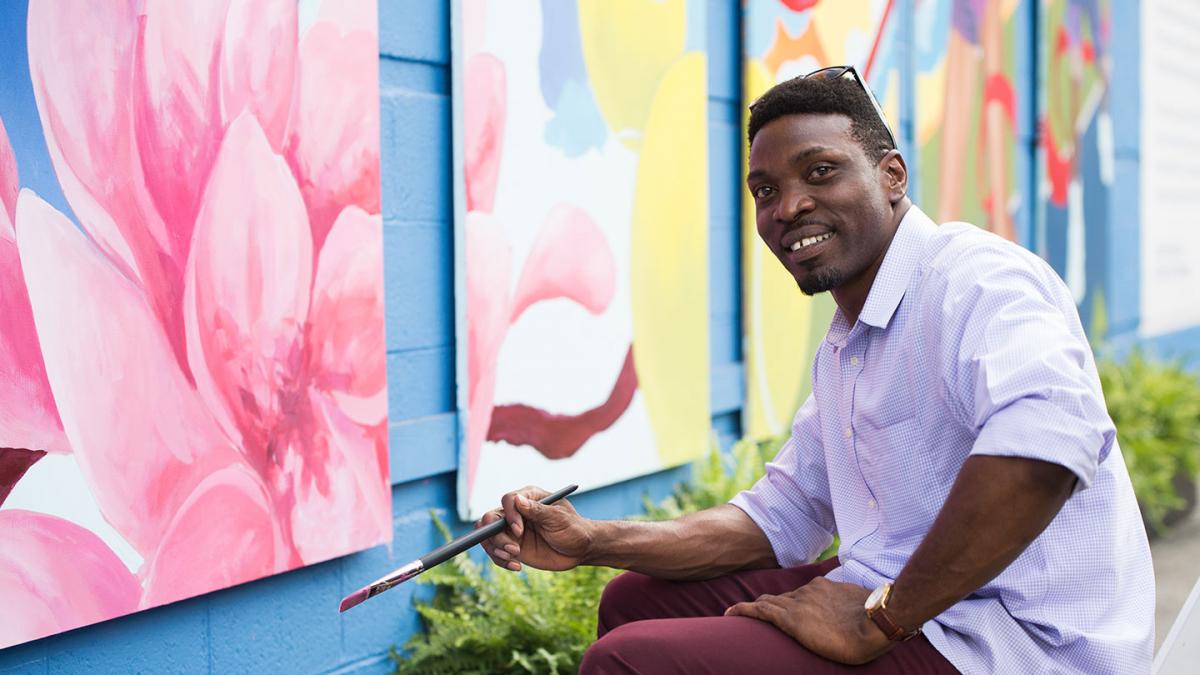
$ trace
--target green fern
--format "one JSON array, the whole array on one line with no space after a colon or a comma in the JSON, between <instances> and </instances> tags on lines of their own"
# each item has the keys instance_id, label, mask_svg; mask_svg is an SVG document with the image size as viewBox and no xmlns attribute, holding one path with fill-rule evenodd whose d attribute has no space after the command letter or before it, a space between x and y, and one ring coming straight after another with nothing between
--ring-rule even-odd
<instances>
[{"instance_id":1,"label":"green fern","mask_svg":"<svg viewBox=\"0 0 1200 675\"><path fill-rule=\"evenodd\" d=\"M1164 520L1168 513L1183 506L1186 498L1177 492L1174 482L1178 474L1195 476L1200 468L1200 379L1186 370L1181 362L1161 362L1149 359L1139 350L1134 350L1122 363L1105 356L1098 361L1098 369L1109 413L1116 426L1118 439L1145 522L1152 534L1162 534L1166 528Z\"/></svg>"},{"instance_id":2,"label":"green fern","mask_svg":"<svg viewBox=\"0 0 1200 675\"><path fill-rule=\"evenodd\" d=\"M504 572L464 555L436 567L418 578L418 583L435 586L435 593L430 603L416 602L416 608L427 630L412 637L405 647L407 654L390 651L398 673L576 673L584 651L596 637L596 608L602 588L618 572L607 568L583 567L555 574L529 568L518 574ZM433 519L438 528L448 540L450 533L435 512Z\"/></svg>"},{"instance_id":3,"label":"green fern","mask_svg":"<svg viewBox=\"0 0 1200 675\"><path fill-rule=\"evenodd\" d=\"M416 582L434 586L433 600L415 602L426 631L410 638L403 654L393 648L390 653L398 673L534 673L541 674L576 673L585 650L595 640L598 602L603 588L619 571L606 568L582 567L565 572L553 573L528 568L516 575L462 555L420 576ZM752 486L763 475L766 462L774 457L783 439L738 441L727 455L714 443L710 453L693 464L692 479L676 486L672 494L657 505L645 499L645 518L659 520L675 517L727 502L737 493ZM435 512L433 521L448 541L449 531ZM837 540L822 556L821 560L836 552Z\"/></svg>"}]
</instances>

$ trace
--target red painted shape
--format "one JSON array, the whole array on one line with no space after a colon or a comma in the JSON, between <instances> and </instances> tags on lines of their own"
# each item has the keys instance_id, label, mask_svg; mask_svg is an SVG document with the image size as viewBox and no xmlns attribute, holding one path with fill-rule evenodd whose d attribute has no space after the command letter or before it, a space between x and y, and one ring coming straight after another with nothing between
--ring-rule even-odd
<instances>
[{"instance_id":1,"label":"red painted shape","mask_svg":"<svg viewBox=\"0 0 1200 675\"><path fill-rule=\"evenodd\" d=\"M1067 203L1067 196L1071 173L1071 158L1060 154L1050 124L1044 119L1041 124L1046 161L1046 173L1051 185L1050 202L1057 206L1065 207Z\"/></svg>"},{"instance_id":2,"label":"red painted shape","mask_svg":"<svg viewBox=\"0 0 1200 675\"><path fill-rule=\"evenodd\" d=\"M42 450L31 450L16 448L0 448L0 505L2 505L16 483L26 472L30 467L47 453Z\"/></svg>"},{"instance_id":3,"label":"red painted shape","mask_svg":"<svg viewBox=\"0 0 1200 675\"><path fill-rule=\"evenodd\" d=\"M530 445L548 459L562 459L573 456L585 442L597 433L610 427L627 410L638 387L631 346L609 397L603 404L577 415L560 415L522 404L501 405L494 408L487 441L502 441L515 445Z\"/></svg>"},{"instance_id":4,"label":"red painted shape","mask_svg":"<svg viewBox=\"0 0 1200 675\"><path fill-rule=\"evenodd\" d=\"M780 0L783 5L796 12L800 12L811 8L818 4L819 0Z\"/></svg>"}]
</instances>

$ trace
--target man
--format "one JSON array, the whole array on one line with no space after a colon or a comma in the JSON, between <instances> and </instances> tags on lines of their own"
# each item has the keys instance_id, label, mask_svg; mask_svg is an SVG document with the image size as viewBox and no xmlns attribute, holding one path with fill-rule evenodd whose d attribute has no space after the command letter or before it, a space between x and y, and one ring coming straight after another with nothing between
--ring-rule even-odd
<instances>
[{"instance_id":1,"label":"man","mask_svg":"<svg viewBox=\"0 0 1200 675\"><path fill-rule=\"evenodd\" d=\"M543 507L536 487L509 494L481 523L509 514L510 528L484 545L495 563L516 571L523 564L556 571L587 563L632 570L612 582L601 600L599 638L585 656L583 672L836 672L845 664L866 664L863 672L1146 672L1152 653L1154 588L1147 541L1111 421L1107 416L1093 358L1068 289L1039 258L999 237L960 222L938 227L906 198L908 171L873 97L852 69L839 67L777 85L751 107L748 185L760 235L805 293L831 292L839 308L813 362L813 393L796 414L791 437L756 485L727 504L665 523L584 520L566 501ZM837 532L841 537L838 559L807 566Z\"/></svg>"}]
</instances>

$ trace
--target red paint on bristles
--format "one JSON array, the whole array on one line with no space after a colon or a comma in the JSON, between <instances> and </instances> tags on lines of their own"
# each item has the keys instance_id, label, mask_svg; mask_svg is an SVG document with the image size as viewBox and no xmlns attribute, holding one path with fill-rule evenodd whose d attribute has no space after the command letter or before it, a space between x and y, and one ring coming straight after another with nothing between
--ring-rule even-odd
<instances>
[{"instance_id":1,"label":"red paint on bristles","mask_svg":"<svg viewBox=\"0 0 1200 675\"><path fill-rule=\"evenodd\" d=\"M339 611L344 612L368 599L369 595L369 587L365 587L346 597L341 601Z\"/></svg>"}]
</instances>

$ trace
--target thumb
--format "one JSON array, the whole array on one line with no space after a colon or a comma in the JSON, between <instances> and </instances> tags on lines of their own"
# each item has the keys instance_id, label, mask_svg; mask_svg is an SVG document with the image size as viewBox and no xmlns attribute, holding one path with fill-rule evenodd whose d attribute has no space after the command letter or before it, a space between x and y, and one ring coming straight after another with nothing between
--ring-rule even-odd
<instances>
[{"instance_id":1,"label":"thumb","mask_svg":"<svg viewBox=\"0 0 1200 675\"><path fill-rule=\"evenodd\" d=\"M537 501L530 499L523 495L518 495L515 501L518 511L525 517L534 522L540 521L545 512L546 506Z\"/></svg>"}]
</instances>

